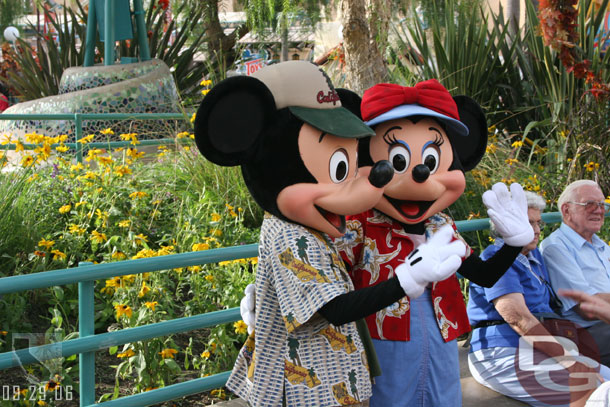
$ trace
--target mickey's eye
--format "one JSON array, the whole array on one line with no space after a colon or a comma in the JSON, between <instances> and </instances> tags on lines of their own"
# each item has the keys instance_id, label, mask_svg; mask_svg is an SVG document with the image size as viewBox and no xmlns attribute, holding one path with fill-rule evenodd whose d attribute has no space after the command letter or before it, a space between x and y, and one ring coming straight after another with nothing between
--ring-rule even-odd
<instances>
[{"instance_id":1,"label":"mickey's eye","mask_svg":"<svg viewBox=\"0 0 610 407\"><path fill-rule=\"evenodd\" d=\"M349 172L349 163L346 151L341 148L333 153L330 159L330 164L329 168L331 180L335 183L339 183L345 180Z\"/></svg>"},{"instance_id":2,"label":"mickey's eye","mask_svg":"<svg viewBox=\"0 0 610 407\"><path fill-rule=\"evenodd\" d=\"M423 164L427 166L430 170L430 174L434 174L438 168L440 161L439 156L439 152L436 146L430 146L425 148L422 154L422 160Z\"/></svg>"},{"instance_id":3,"label":"mickey's eye","mask_svg":"<svg viewBox=\"0 0 610 407\"><path fill-rule=\"evenodd\" d=\"M400 144L396 144L392 146L389 152L389 160L394 168L396 173L403 173L409 167L411 155L409 149L404 146Z\"/></svg>"}]
</instances>

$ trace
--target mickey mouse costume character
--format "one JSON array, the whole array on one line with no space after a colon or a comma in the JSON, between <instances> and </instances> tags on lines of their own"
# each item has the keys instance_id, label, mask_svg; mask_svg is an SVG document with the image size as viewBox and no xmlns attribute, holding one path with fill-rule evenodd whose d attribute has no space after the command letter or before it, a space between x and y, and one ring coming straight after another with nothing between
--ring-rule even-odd
<instances>
[{"instance_id":1,"label":"mickey mouse costume character","mask_svg":"<svg viewBox=\"0 0 610 407\"><path fill-rule=\"evenodd\" d=\"M366 326L359 330L356 321L397 301L405 295L403 287L419 269L416 265L377 285L355 291L331 238L339 238L345 232L345 215L359 213L372 207L378 202L394 172L389 162L381 160L371 168L358 169L357 160L358 139L374 135L373 131L341 104L358 109L359 97L347 90L335 91L328 77L315 65L301 61L291 61L265 67L250 77L233 77L220 82L204 99L196 115L195 137L198 148L207 159L221 165L240 165L245 182L252 196L266 212L261 229L258 268L255 285L256 305L255 329L240 352L227 384L228 388L253 406L321 406L360 405L371 397L371 387L368 360L363 342L368 335ZM458 255L465 252L465 245L458 241L450 243L451 231L447 229L428 243L433 253L424 263L438 276L445 277L454 273L461 262Z\"/></svg>"},{"instance_id":2,"label":"mickey mouse costume character","mask_svg":"<svg viewBox=\"0 0 610 407\"><path fill-rule=\"evenodd\" d=\"M487 140L487 127L484 115L477 103L465 96L452 97L437 80L429 80L410 87L388 84L379 84L365 91L362 102L362 116L366 123L374 128L376 135L360 144L360 158L364 166L384 159L392 162L395 172L393 179L386 185L383 197L372 210L347 218L347 233L334 242L340 250L356 289L376 286L401 273L407 265L401 260L413 253L428 249L425 243L437 235L440 228L450 226L455 232L453 238L462 241L452 219L441 211L456 201L465 189L464 172L474 168L484 154ZM402 286L407 296L366 318L383 374L376 379L370 403L371 407L402 406L461 406L461 392L456 338L471 330L457 277L439 278L433 284L417 275L409 275L414 278ZM533 231L528 222L526 201L520 184L511 184L512 200L504 184L497 184L483 195L490 217L501 224L501 233L506 244L495 256L484 262L469 251L461 253L465 258L458 270L461 275L481 285L492 286L510 266L523 246L533 240Z\"/></svg>"}]
</instances>

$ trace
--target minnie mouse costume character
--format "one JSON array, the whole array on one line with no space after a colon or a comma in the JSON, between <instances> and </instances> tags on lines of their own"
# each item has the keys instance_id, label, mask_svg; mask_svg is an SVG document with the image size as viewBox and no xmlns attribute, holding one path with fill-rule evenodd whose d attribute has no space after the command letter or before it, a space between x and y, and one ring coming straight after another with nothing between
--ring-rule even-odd
<instances>
[{"instance_id":1,"label":"minnie mouse costume character","mask_svg":"<svg viewBox=\"0 0 610 407\"><path fill-rule=\"evenodd\" d=\"M389 162L381 160L370 169L357 169L358 140L375 133L341 104L359 104L359 97L348 91L336 92L328 78L316 65L301 61L291 61L265 67L250 77L233 77L220 82L204 99L196 115L195 136L198 148L207 159L221 165L240 165L245 182L252 196L266 212L261 229L258 267L255 286L257 316L250 323L255 329L240 352L227 384L228 388L253 406L322 406L359 405L371 397L371 382L363 339L355 321L386 307L405 296L403 286L417 274L430 274L416 265L408 267L382 283L355 291L331 238L340 238L345 231L345 215L359 213L373 207L378 202L394 172ZM451 231L447 229L427 245L439 247L427 262L436 277L452 275L460 264L459 254L464 253L466 247L460 242L449 243ZM369 334L364 326L364 338Z\"/></svg>"},{"instance_id":2,"label":"minnie mouse costume character","mask_svg":"<svg viewBox=\"0 0 610 407\"><path fill-rule=\"evenodd\" d=\"M379 84L366 91L362 101L362 116L366 123L374 128L376 135L360 144L361 164L368 165L381 160L390 160L395 170L395 175L385 188L383 198L369 211L347 218L347 233L335 241L345 262L356 289L376 286L400 273L406 265L401 259L416 253L426 256L426 243L435 237L439 229L448 224L455 232L453 238L462 242L452 219L442 211L458 199L465 189L464 172L474 168L484 154L487 141L487 127L484 115L477 103L465 96L452 97L437 80L429 80L410 87L388 84ZM402 406L461 406L461 392L456 338L471 330L457 277L440 278L432 284L416 275L402 286L407 296L366 318L383 374L376 379L370 403L371 407ZM492 286L513 262L523 246L533 240L533 231L528 222L526 201L520 185L512 184L512 198L500 200L486 199L489 215L494 221L506 226L502 231L506 244L494 257L484 262L469 249L461 254L465 258L458 270L461 275L481 285ZM487 196L509 196L505 184L495 184Z\"/></svg>"}]
</instances>

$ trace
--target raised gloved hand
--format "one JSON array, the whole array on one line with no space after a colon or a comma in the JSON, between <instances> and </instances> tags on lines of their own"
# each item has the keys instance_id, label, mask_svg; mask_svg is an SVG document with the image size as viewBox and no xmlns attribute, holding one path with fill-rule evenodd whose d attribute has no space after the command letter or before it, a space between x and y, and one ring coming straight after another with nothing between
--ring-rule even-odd
<instances>
[{"instance_id":1,"label":"raised gloved hand","mask_svg":"<svg viewBox=\"0 0 610 407\"><path fill-rule=\"evenodd\" d=\"M530 243L534 238L534 231L528 220L527 201L521 185L513 182L510 186L510 194L505 184L501 183L497 183L492 186L492 189L485 192L482 197L483 202L487 208L488 215L493 222L498 232L506 244L516 247L521 247Z\"/></svg>"},{"instance_id":2,"label":"raised gloved hand","mask_svg":"<svg viewBox=\"0 0 610 407\"><path fill-rule=\"evenodd\" d=\"M243 320L248 327L248 334L251 334L253 332L255 324L255 284L248 284L244 291L245 295L240 302L240 314Z\"/></svg>"},{"instance_id":3,"label":"raised gloved hand","mask_svg":"<svg viewBox=\"0 0 610 407\"><path fill-rule=\"evenodd\" d=\"M460 240L456 240L451 242L454 231L450 225L444 226L425 243L421 245L408 256L404 263L397 267L395 271L401 286L407 295L411 298L416 298L422 294L425 288L429 283L446 279L456 272L462 262L461 257L466 256L466 245Z\"/></svg>"}]
</instances>

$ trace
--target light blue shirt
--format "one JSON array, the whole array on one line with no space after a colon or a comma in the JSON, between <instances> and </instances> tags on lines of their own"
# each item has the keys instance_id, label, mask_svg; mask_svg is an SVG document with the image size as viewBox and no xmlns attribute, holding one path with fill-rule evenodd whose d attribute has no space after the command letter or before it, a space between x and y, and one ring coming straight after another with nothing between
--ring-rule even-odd
<instances>
[{"instance_id":1,"label":"light blue shirt","mask_svg":"<svg viewBox=\"0 0 610 407\"><path fill-rule=\"evenodd\" d=\"M587 241L570 227L563 222L559 228L544 239L540 246L550 278L551 285L556 292L560 288L581 290L591 295L610 292L610 247L595 234L592 238L592 244ZM584 327L588 327L599 321L590 321L583 319L573 308L578 303L571 299L560 297L563 304L562 313L563 317L579 324Z\"/></svg>"}]
</instances>

